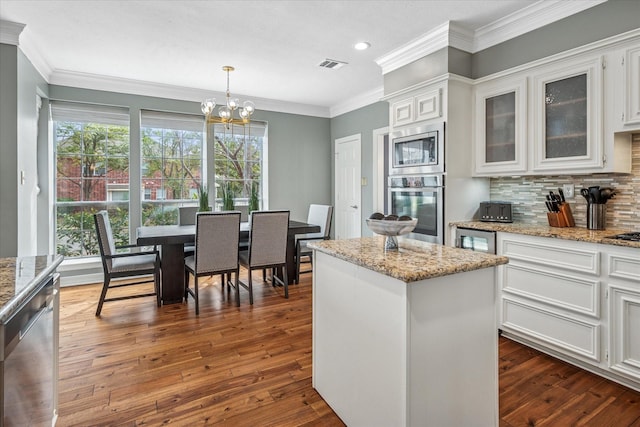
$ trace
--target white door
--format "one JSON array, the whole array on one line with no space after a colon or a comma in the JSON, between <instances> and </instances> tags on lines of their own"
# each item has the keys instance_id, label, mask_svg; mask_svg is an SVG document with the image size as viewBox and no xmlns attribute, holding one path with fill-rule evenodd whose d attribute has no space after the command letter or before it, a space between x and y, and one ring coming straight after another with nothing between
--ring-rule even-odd
<instances>
[{"instance_id":1,"label":"white door","mask_svg":"<svg viewBox=\"0 0 640 427\"><path fill-rule=\"evenodd\" d=\"M357 134L335 140L335 211L335 239L341 239L361 237L361 135Z\"/></svg>"}]
</instances>

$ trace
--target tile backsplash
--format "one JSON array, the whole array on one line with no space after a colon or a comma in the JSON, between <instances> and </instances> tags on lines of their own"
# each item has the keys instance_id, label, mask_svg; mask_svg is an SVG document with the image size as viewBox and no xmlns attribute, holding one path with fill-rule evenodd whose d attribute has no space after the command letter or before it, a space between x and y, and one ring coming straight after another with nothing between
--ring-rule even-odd
<instances>
[{"instance_id":1,"label":"tile backsplash","mask_svg":"<svg viewBox=\"0 0 640 427\"><path fill-rule=\"evenodd\" d=\"M555 192L565 184L573 184L575 188L575 198L567 200L570 204L577 226L586 228L586 201L580 194L580 188L592 186L611 187L615 189L617 193L615 197L607 202L606 227L611 228L619 228L640 231L640 134L634 134L632 146L632 174L605 174L550 176L531 176L515 178L510 177L492 178L490 184L491 200L512 201L514 221L518 221L535 224L547 224L545 197L551 191Z\"/></svg>"}]
</instances>

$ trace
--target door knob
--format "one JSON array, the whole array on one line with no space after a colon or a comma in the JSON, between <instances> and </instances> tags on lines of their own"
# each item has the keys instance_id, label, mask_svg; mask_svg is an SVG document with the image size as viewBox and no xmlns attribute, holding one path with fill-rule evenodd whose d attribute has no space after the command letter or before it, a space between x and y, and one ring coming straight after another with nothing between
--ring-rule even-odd
<instances>
[{"instance_id":1,"label":"door knob","mask_svg":"<svg viewBox=\"0 0 640 427\"><path fill-rule=\"evenodd\" d=\"M356 209L359 207L356 205L352 205L349 207Z\"/></svg>"}]
</instances>

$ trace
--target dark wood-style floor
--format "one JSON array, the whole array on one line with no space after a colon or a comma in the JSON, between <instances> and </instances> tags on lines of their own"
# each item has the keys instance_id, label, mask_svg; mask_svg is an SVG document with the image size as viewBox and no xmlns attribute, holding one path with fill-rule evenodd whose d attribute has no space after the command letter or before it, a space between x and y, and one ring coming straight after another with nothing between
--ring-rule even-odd
<instances>
[{"instance_id":1,"label":"dark wood-style floor","mask_svg":"<svg viewBox=\"0 0 640 427\"><path fill-rule=\"evenodd\" d=\"M101 288L97 285L61 289L60 341L59 426L155 426L167 424L179 426L219 425L240 426L339 426L344 425L311 386L311 278L305 274L300 285L290 287L290 299L284 300L281 289L261 284L261 274L255 274L255 305L249 306L246 291L241 294L241 308L236 308L233 299L223 298L217 276L201 292L201 314L196 318L193 303L156 307L153 299L147 298L105 303L100 319L93 316ZM500 342L500 426L640 426L640 394L501 337Z\"/></svg>"}]
</instances>

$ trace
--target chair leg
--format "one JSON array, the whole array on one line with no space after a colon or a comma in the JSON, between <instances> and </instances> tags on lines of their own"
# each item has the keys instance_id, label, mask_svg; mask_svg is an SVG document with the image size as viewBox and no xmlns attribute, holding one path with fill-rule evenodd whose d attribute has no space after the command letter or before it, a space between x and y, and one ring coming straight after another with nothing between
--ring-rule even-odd
<instances>
[{"instance_id":1,"label":"chair leg","mask_svg":"<svg viewBox=\"0 0 640 427\"><path fill-rule=\"evenodd\" d=\"M253 290L252 277L251 270L249 267L248 272L248 288L250 300L250 303L252 306L253 302ZM263 274L266 274L264 268L263 270Z\"/></svg>"},{"instance_id":2,"label":"chair leg","mask_svg":"<svg viewBox=\"0 0 640 427\"><path fill-rule=\"evenodd\" d=\"M106 274L105 274L103 286L98 304L96 312L96 316L100 316L101 311L106 295L109 285L110 281L110 277Z\"/></svg>"},{"instance_id":3,"label":"chair leg","mask_svg":"<svg viewBox=\"0 0 640 427\"><path fill-rule=\"evenodd\" d=\"M154 275L154 285L156 293L157 305L157 307L161 307L161 300L160 279L160 270L159 267Z\"/></svg>"},{"instance_id":4,"label":"chair leg","mask_svg":"<svg viewBox=\"0 0 640 427\"><path fill-rule=\"evenodd\" d=\"M236 302L236 306L239 307L240 305L240 299L239 280L239 268L238 268L235 273L235 286Z\"/></svg>"},{"instance_id":5,"label":"chair leg","mask_svg":"<svg viewBox=\"0 0 640 427\"><path fill-rule=\"evenodd\" d=\"M296 257L295 261L296 267L295 266L296 270L294 281L295 284L299 284L300 268L300 254L298 253L296 253Z\"/></svg>"},{"instance_id":6,"label":"chair leg","mask_svg":"<svg viewBox=\"0 0 640 427\"><path fill-rule=\"evenodd\" d=\"M286 265L284 265L280 268L282 268L283 278L283 283L285 294L285 298L289 299L288 298L288 277Z\"/></svg>"},{"instance_id":7,"label":"chair leg","mask_svg":"<svg viewBox=\"0 0 640 427\"><path fill-rule=\"evenodd\" d=\"M195 297L194 295L196 307L196 315L199 315L199 302L198 283L198 275L194 276L194 291Z\"/></svg>"},{"instance_id":8,"label":"chair leg","mask_svg":"<svg viewBox=\"0 0 640 427\"><path fill-rule=\"evenodd\" d=\"M263 282L266 282L267 278L266 277L266 269L262 269L263 278Z\"/></svg>"},{"instance_id":9,"label":"chair leg","mask_svg":"<svg viewBox=\"0 0 640 427\"><path fill-rule=\"evenodd\" d=\"M184 281L185 285L184 294L185 302L188 302L189 288L189 273L186 269L185 271L185 276Z\"/></svg>"}]
</instances>

